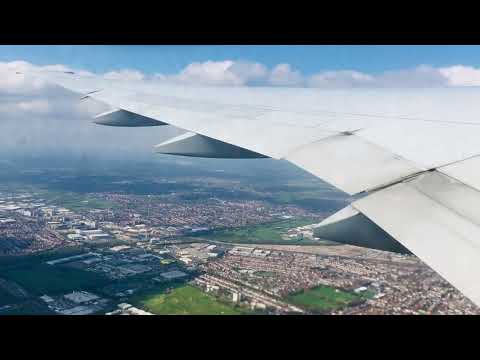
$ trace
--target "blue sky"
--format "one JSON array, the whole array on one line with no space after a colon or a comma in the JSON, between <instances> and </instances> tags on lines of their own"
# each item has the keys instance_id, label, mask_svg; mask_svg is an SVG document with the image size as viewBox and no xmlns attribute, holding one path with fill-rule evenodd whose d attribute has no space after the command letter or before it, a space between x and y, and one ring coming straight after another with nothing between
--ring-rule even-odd
<instances>
[{"instance_id":1,"label":"blue sky","mask_svg":"<svg viewBox=\"0 0 480 360\"><path fill-rule=\"evenodd\" d=\"M287 63L298 69L307 75L326 70L334 70L349 69L376 74L387 70L406 69L424 64L436 67L442 67L460 64L470 66L480 66L480 46L310 46L114 46L38 46L0 46L0 61L24 60L37 65L44 65L60 63L75 68L82 68L95 72L103 72L128 68L138 69L148 74L159 73L176 73L192 62L221 61L226 59L259 62L271 67L281 63Z\"/></svg>"}]
</instances>

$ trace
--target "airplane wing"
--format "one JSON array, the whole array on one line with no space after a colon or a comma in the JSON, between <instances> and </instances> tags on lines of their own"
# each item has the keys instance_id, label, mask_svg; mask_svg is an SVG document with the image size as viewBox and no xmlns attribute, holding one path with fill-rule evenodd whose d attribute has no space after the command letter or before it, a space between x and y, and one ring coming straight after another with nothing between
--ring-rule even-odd
<instances>
[{"instance_id":1,"label":"airplane wing","mask_svg":"<svg viewBox=\"0 0 480 360\"><path fill-rule=\"evenodd\" d=\"M155 81L120 81L66 72L41 72L33 74L79 94L108 104L113 110L96 116L95 123L113 126L152 126L168 124L185 130L185 134L155 146L158 153L203 157L248 158L268 157L287 160L349 194L362 194L356 201L320 224L316 233L334 240L375 248L411 251L478 305L480 305L480 99L480 89L473 88L453 89L365 89L334 90L245 87L196 87L168 84Z\"/></svg>"}]
</instances>

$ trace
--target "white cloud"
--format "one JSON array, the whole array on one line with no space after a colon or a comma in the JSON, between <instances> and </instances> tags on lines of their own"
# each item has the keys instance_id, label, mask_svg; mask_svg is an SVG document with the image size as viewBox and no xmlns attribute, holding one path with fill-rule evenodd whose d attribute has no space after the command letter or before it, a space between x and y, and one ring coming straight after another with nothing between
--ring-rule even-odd
<instances>
[{"instance_id":1,"label":"white cloud","mask_svg":"<svg viewBox=\"0 0 480 360\"><path fill-rule=\"evenodd\" d=\"M177 74L170 75L162 74L155 74L153 79L159 81L166 81L188 85L198 85L233 86L242 86L263 84L268 75L268 71L267 67L259 63L243 61L224 60L226 61L217 61L195 62L188 65L181 71Z\"/></svg>"},{"instance_id":2,"label":"white cloud","mask_svg":"<svg viewBox=\"0 0 480 360\"><path fill-rule=\"evenodd\" d=\"M268 80L269 84L276 86L301 86L304 82L304 78L300 71L292 69L291 64L279 64L272 69L269 76Z\"/></svg>"},{"instance_id":3,"label":"white cloud","mask_svg":"<svg viewBox=\"0 0 480 360\"><path fill-rule=\"evenodd\" d=\"M31 93L39 90L45 87L45 83L41 80L28 77L22 74L16 74L19 72L30 70L34 67L30 64L23 61L15 61L7 63L5 62L0 62L0 93L14 94L17 93Z\"/></svg>"},{"instance_id":4,"label":"white cloud","mask_svg":"<svg viewBox=\"0 0 480 360\"><path fill-rule=\"evenodd\" d=\"M238 78L242 79L243 84L250 84L254 83L258 81L264 81L268 74L268 70L266 66L262 64L253 62L243 61L236 61L229 67L229 71L236 75Z\"/></svg>"},{"instance_id":5,"label":"white cloud","mask_svg":"<svg viewBox=\"0 0 480 360\"><path fill-rule=\"evenodd\" d=\"M37 66L25 61L13 61L11 62L0 62L0 95L5 94L24 94L22 95L40 94L51 90L52 86L43 80L36 77L34 77L24 74L30 71L46 70L51 71L76 71L64 65L58 64L43 66ZM77 74L93 76L93 74L87 71L77 70Z\"/></svg>"},{"instance_id":6,"label":"white cloud","mask_svg":"<svg viewBox=\"0 0 480 360\"><path fill-rule=\"evenodd\" d=\"M448 85L453 86L480 86L480 69L469 66L457 65L456 66L446 67L438 69L439 73L443 75L447 79Z\"/></svg>"},{"instance_id":7,"label":"white cloud","mask_svg":"<svg viewBox=\"0 0 480 360\"><path fill-rule=\"evenodd\" d=\"M307 82L309 87L332 88L340 88L366 86L370 86L376 80L373 76L360 72L352 70L342 70L340 71L329 71L321 72L317 74L310 76Z\"/></svg>"},{"instance_id":8,"label":"white cloud","mask_svg":"<svg viewBox=\"0 0 480 360\"><path fill-rule=\"evenodd\" d=\"M233 65L233 62L228 60L221 62L215 62L209 61L202 63L194 63L190 64L183 70L174 79L184 83L191 84L222 85L243 85L242 79L237 76L228 69Z\"/></svg>"},{"instance_id":9,"label":"white cloud","mask_svg":"<svg viewBox=\"0 0 480 360\"><path fill-rule=\"evenodd\" d=\"M377 74L369 74L352 70L328 71L318 73L311 76L307 79L307 85L312 87L327 88L377 87L388 88L408 88L431 87L451 87L480 86L480 68L460 65L438 68L426 65L421 65L410 69L404 69L387 71Z\"/></svg>"},{"instance_id":10,"label":"white cloud","mask_svg":"<svg viewBox=\"0 0 480 360\"><path fill-rule=\"evenodd\" d=\"M387 71L377 76L375 80L375 85L381 87L441 87L448 86L447 80L443 74L436 68L426 65L421 65L414 68L401 70Z\"/></svg>"},{"instance_id":11,"label":"white cloud","mask_svg":"<svg viewBox=\"0 0 480 360\"><path fill-rule=\"evenodd\" d=\"M176 74L157 74L153 76L148 76L137 69L126 69L107 72L101 75L108 79L131 80L141 80L148 79L194 85L218 85L241 86L263 85L284 86L304 86L330 88L367 87L377 86L382 87L466 86L480 86L480 68L462 65L435 68L424 64L411 69L404 69L389 71L378 74L370 74L354 70L323 71L309 76L304 75L289 64L285 63L279 64L270 69L261 63L245 61L224 60L220 61L195 62L186 66L183 70ZM14 61L10 62L0 62L0 93L30 93L40 91L48 86L43 81L15 73L33 70L74 71L83 75L95 75L87 71L75 70L61 64L42 66L36 66L25 61Z\"/></svg>"},{"instance_id":12,"label":"white cloud","mask_svg":"<svg viewBox=\"0 0 480 360\"><path fill-rule=\"evenodd\" d=\"M188 65L177 74L156 74L151 77L136 69L123 69L100 74L103 78L119 80L139 80L166 81L188 85L223 86L302 86L324 88L379 87L435 87L458 86L480 86L480 69L470 66L458 65L447 67L434 67L426 65L422 65L409 69L402 69L373 74L352 70L323 71L308 76L293 68L291 64L283 63L277 65L270 69L258 62L226 60L216 61L195 62ZM37 66L24 61L14 61L10 62L0 62L0 94L27 94L42 93L49 86L41 80L17 74L16 71L24 72L30 70L74 71L79 74L93 76L91 72L73 69L61 64L42 66Z\"/></svg>"},{"instance_id":13,"label":"white cloud","mask_svg":"<svg viewBox=\"0 0 480 360\"><path fill-rule=\"evenodd\" d=\"M241 62L235 62L230 60L216 62L210 61L199 63L191 63L176 76L171 77L172 80L187 84L214 85L232 85L234 86L247 85L249 81L260 79L265 76L267 71L265 66L257 63Z\"/></svg>"},{"instance_id":14,"label":"white cloud","mask_svg":"<svg viewBox=\"0 0 480 360\"><path fill-rule=\"evenodd\" d=\"M141 80L145 79L145 75L141 72L137 70L127 69L123 69L125 70L107 72L103 75L105 79L118 80Z\"/></svg>"},{"instance_id":15,"label":"white cloud","mask_svg":"<svg viewBox=\"0 0 480 360\"><path fill-rule=\"evenodd\" d=\"M29 101L22 101L17 103L16 106L18 110L23 111L41 113L47 113L50 109L50 107L48 101L44 100L33 100Z\"/></svg>"}]
</instances>

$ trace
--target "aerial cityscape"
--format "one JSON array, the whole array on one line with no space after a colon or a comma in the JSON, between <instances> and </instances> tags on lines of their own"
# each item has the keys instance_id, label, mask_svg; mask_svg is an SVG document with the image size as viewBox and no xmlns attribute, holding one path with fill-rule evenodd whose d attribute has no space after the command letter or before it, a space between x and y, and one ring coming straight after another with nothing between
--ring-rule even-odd
<instances>
[{"instance_id":1,"label":"aerial cityscape","mask_svg":"<svg viewBox=\"0 0 480 360\"><path fill-rule=\"evenodd\" d=\"M171 158L128 172L120 163L117 168L100 165L83 174L68 166L53 168L37 160L21 164L11 164L1 173L0 206L0 314L117 315L190 314L480 314L478 308L416 257L334 243L314 236L312 226L351 200L328 185L286 164L276 165L266 160L264 171L251 175L246 170L230 169L219 171L217 162L204 168L202 176L194 175L199 171L195 166L182 169ZM157 174L159 168L164 174L160 180ZM289 197L284 199L287 188Z\"/></svg>"}]
</instances>

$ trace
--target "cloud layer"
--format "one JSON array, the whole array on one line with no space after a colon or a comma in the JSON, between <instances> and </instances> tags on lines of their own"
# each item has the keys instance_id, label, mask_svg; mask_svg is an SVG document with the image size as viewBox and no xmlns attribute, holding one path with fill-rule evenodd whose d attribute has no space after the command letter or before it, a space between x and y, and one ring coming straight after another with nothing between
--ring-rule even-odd
<instances>
[{"instance_id":1,"label":"cloud layer","mask_svg":"<svg viewBox=\"0 0 480 360\"><path fill-rule=\"evenodd\" d=\"M338 70L331 71L327 70L308 75L304 74L290 64L283 63L277 65L270 69L265 65L255 62L226 60L217 62L211 61L190 64L177 74L156 74L153 78L159 80L185 84L200 85L247 86L274 86L297 87L332 88L373 87L423 87L480 86L480 68L461 65L445 67L434 67L427 65L420 65L414 68L389 71L376 74L370 74L352 69ZM148 79L145 75L141 79ZM126 75L124 79L130 79Z\"/></svg>"},{"instance_id":2,"label":"cloud layer","mask_svg":"<svg viewBox=\"0 0 480 360\"><path fill-rule=\"evenodd\" d=\"M227 60L219 61L194 62L188 65L177 74L167 74L159 73L152 75L148 75L136 69L125 69L113 71L98 75L108 79L133 81L140 80L169 82L189 85L234 86L275 86L298 87L334 88L369 87L415 87L480 86L480 68L462 65L457 65L446 67L435 67L427 65L421 65L408 69L391 70L375 74L371 74L352 69L319 71L313 74L306 75L290 64L282 63L270 68L263 64L257 62ZM15 74L15 70L20 71L39 69L80 72L84 74L95 75L87 71L72 69L60 64L39 67L24 61L0 62L0 94L37 94L49 86L40 80Z\"/></svg>"}]
</instances>

